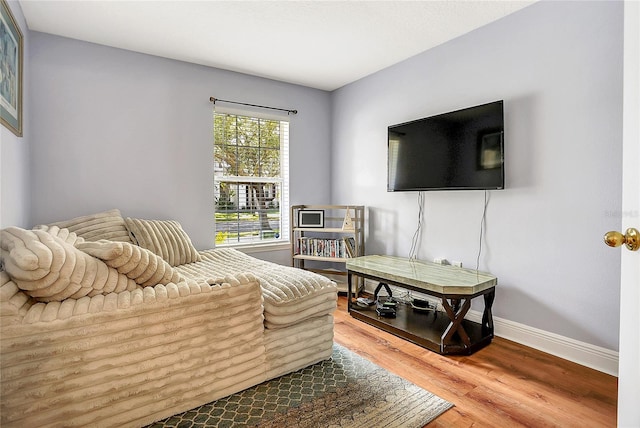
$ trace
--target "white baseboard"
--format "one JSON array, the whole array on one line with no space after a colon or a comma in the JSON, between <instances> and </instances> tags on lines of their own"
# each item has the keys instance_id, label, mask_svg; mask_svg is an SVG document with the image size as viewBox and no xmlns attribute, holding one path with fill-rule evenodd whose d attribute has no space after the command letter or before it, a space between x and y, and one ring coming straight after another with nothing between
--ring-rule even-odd
<instances>
[{"instance_id":1,"label":"white baseboard","mask_svg":"<svg viewBox=\"0 0 640 428\"><path fill-rule=\"evenodd\" d=\"M594 345L579 341L512 321L493 316L495 336L501 337L538 350L614 376L618 377L618 362L619 356L618 352ZM466 319L480 323L482 319L482 311L469 310ZM374 283L367 281L364 286L366 291L373 293ZM395 297L396 292L402 293L407 290L391 287ZM431 296L420 296L436 303L439 302Z\"/></svg>"},{"instance_id":2,"label":"white baseboard","mask_svg":"<svg viewBox=\"0 0 640 428\"><path fill-rule=\"evenodd\" d=\"M494 316L494 334L498 336L576 363L618 377L618 352L594 345L579 341L560 335ZM482 312L470 310L466 318L475 322L482 322Z\"/></svg>"}]
</instances>

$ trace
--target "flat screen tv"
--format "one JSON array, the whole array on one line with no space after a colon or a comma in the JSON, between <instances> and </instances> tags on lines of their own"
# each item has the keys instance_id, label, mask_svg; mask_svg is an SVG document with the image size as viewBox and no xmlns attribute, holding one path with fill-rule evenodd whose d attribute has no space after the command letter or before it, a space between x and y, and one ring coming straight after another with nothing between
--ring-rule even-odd
<instances>
[{"instance_id":1,"label":"flat screen tv","mask_svg":"<svg viewBox=\"0 0 640 428\"><path fill-rule=\"evenodd\" d=\"M504 188L504 133L503 100L485 104L420 119L388 127L388 161L387 190L391 192L401 191L450 190L483 190Z\"/></svg>"}]
</instances>

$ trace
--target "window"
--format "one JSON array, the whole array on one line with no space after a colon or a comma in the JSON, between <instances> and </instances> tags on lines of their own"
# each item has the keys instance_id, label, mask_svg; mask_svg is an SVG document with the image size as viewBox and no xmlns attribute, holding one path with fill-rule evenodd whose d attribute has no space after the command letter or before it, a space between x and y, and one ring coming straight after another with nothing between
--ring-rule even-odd
<instances>
[{"instance_id":1,"label":"window","mask_svg":"<svg viewBox=\"0 0 640 428\"><path fill-rule=\"evenodd\" d=\"M288 137L289 125L288 121L214 112L214 177L215 199L215 227L216 245L250 244L288 241L289 215L288 208Z\"/></svg>"}]
</instances>

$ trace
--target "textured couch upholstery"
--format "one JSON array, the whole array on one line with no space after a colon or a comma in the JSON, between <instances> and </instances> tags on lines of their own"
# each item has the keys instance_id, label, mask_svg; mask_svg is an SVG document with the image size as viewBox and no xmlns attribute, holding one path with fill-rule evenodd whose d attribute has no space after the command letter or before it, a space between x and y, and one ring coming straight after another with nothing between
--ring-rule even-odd
<instances>
[{"instance_id":1,"label":"textured couch upholstery","mask_svg":"<svg viewBox=\"0 0 640 428\"><path fill-rule=\"evenodd\" d=\"M336 284L316 274L259 260L234 250L224 249L194 252L185 233L180 244L176 234L184 233L177 223L147 221L152 244L141 246L134 235L122 233L127 224L116 209L77 220L39 226L30 231L12 227L0 231L1 262L0 281L0 423L1 427L72 426L141 426L231 394L330 357L333 340L333 317L337 296ZM94 230L108 224L104 233Z\"/></svg>"}]
</instances>

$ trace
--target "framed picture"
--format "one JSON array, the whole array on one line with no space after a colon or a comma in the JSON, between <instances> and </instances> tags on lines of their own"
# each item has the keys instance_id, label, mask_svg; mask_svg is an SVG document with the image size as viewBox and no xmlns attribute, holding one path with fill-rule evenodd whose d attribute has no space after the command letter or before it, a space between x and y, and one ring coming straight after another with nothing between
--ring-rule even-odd
<instances>
[{"instance_id":1,"label":"framed picture","mask_svg":"<svg viewBox=\"0 0 640 428\"><path fill-rule=\"evenodd\" d=\"M22 115L23 93L23 36L5 0L0 0L0 73L0 115L1 123L19 137L23 135L23 120Z\"/></svg>"},{"instance_id":2,"label":"framed picture","mask_svg":"<svg viewBox=\"0 0 640 428\"><path fill-rule=\"evenodd\" d=\"M478 166L480 170L492 169L499 168L502 164L503 160L502 158L503 132L496 132L482 135L479 146L478 155Z\"/></svg>"},{"instance_id":3,"label":"framed picture","mask_svg":"<svg viewBox=\"0 0 640 428\"><path fill-rule=\"evenodd\" d=\"M324 210L300 210L298 213L298 227L305 228L324 228Z\"/></svg>"}]
</instances>

